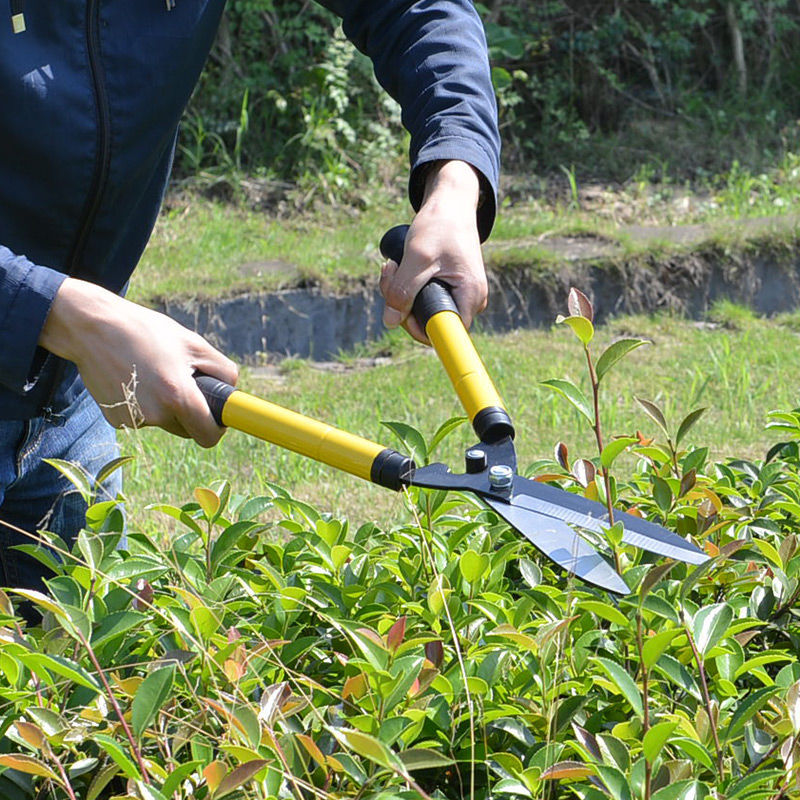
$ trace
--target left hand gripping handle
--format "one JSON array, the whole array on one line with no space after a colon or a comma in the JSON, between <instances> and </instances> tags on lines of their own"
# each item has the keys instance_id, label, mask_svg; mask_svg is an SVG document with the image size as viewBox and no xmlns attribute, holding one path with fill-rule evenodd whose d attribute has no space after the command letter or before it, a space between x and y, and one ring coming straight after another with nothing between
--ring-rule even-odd
<instances>
[{"instance_id":1,"label":"left hand gripping handle","mask_svg":"<svg viewBox=\"0 0 800 800\"><path fill-rule=\"evenodd\" d=\"M195 379L207 402L217 424L230 427L375 483L396 490L408 484L415 466L410 458L398 452L236 389L232 386L211 376L196 374Z\"/></svg>"},{"instance_id":2,"label":"left hand gripping handle","mask_svg":"<svg viewBox=\"0 0 800 800\"><path fill-rule=\"evenodd\" d=\"M493 442L514 435L514 427L499 395L463 324L449 286L435 278L426 284L418 293L411 312L424 330L439 357L480 441ZM399 264L403 258L405 239L410 226L402 225L390 229L382 238L380 248L383 256Z\"/></svg>"}]
</instances>

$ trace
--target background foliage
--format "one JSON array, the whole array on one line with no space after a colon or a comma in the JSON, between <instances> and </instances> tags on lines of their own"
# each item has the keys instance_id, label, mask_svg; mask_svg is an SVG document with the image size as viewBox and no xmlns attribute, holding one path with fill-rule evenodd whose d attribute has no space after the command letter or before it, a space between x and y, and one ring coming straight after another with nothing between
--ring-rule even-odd
<instances>
[{"instance_id":1,"label":"background foliage","mask_svg":"<svg viewBox=\"0 0 800 800\"><path fill-rule=\"evenodd\" d=\"M792 119L798 112L798 60L800 10L793 0L621 0L603 4L588 0L492 0L476 4L485 22L500 108L507 169L529 171L570 164L625 179L639 166L666 165L693 176L728 165L732 153L745 162L758 161L797 137ZM185 121L181 167L185 175L206 168L243 168L280 180L301 181L313 174L335 189L379 174L389 155L400 153L398 114L376 86L368 60L353 51L339 31L337 17L308 0L232 0L201 84Z\"/></svg>"}]
</instances>

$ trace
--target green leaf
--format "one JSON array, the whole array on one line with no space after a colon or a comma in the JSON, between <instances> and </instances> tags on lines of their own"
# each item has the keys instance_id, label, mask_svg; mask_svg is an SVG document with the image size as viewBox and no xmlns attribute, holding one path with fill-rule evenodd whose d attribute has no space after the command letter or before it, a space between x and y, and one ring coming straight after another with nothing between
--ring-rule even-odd
<instances>
[{"instance_id":1,"label":"green leaf","mask_svg":"<svg viewBox=\"0 0 800 800\"><path fill-rule=\"evenodd\" d=\"M695 780L682 780L673 783L655 792L652 796L652 800L705 800L709 795L709 790L706 784L700 782Z\"/></svg>"},{"instance_id":2,"label":"green leaf","mask_svg":"<svg viewBox=\"0 0 800 800\"><path fill-rule=\"evenodd\" d=\"M640 596L643 602L652 589L663 579L670 573L672 569L676 566L677 562L671 561L667 561L661 564L658 564L652 567L642 581L639 591Z\"/></svg>"},{"instance_id":3,"label":"green leaf","mask_svg":"<svg viewBox=\"0 0 800 800\"><path fill-rule=\"evenodd\" d=\"M469 549L460 556L459 563L459 569L464 579L470 584L474 584L484 576L490 565L490 561L489 556L483 553L479 554L473 550Z\"/></svg>"},{"instance_id":4,"label":"green leaf","mask_svg":"<svg viewBox=\"0 0 800 800\"><path fill-rule=\"evenodd\" d=\"M637 442L638 439L631 437L621 437L611 441L604 447L600 457L602 466L610 468L617 457L629 446Z\"/></svg>"},{"instance_id":5,"label":"green leaf","mask_svg":"<svg viewBox=\"0 0 800 800\"><path fill-rule=\"evenodd\" d=\"M159 790L153 786L142 781L136 781L135 783L137 791L142 800L167 800L166 796Z\"/></svg>"},{"instance_id":6,"label":"green leaf","mask_svg":"<svg viewBox=\"0 0 800 800\"><path fill-rule=\"evenodd\" d=\"M664 434L669 438L669 434L666 421L660 409L652 402L635 396L636 401L645 412L658 426Z\"/></svg>"},{"instance_id":7,"label":"green leaf","mask_svg":"<svg viewBox=\"0 0 800 800\"><path fill-rule=\"evenodd\" d=\"M191 610L189 617L195 632L202 640L206 641L219 629L221 622L212 610L204 606L197 606ZM304 595L304 590L300 587L287 587L282 590L282 594L294 590Z\"/></svg>"},{"instance_id":8,"label":"green leaf","mask_svg":"<svg viewBox=\"0 0 800 800\"><path fill-rule=\"evenodd\" d=\"M692 623L692 631L698 650L704 658L710 651L726 634L729 626L733 619L733 610L727 603L720 603L700 608L694 616Z\"/></svg>"},{"instance_id":9,"label":"green leaf","mask_svg":"<svg viewBox=\"0 0 800 800\"><path fill-rule=\"evenodd\" d=\"M685 436L707 409L705 406L694 410L687 415L680 424L677 434L676 433L675 446L677 447Z\"/></svg>"},{"instance_id":10,"label":"green leaf","mask_svg":"<svg viewBox=\"0 0 800 800\"><path fill-rule=\"evenodd\" d=\"M630 786L627 779L623 773L616 768L611 766L598 764L595 768L599 776L607 788L611 797L615 800L631 800L631 796Z\"/></svg>"},{"instance_id":11,"label":"green leaf","mask_svg":"<svg viewBox=\"0 0 800 800\"><path fill-rule=\"evenodd\" d=\"M105 464L98 472L95 479L96 484L99 485L103 483L106 479L120 468L134 460L134 456L123 456L114 459Z\"/></svg>"},{"instance_id":12,"label":"green leaf","mask_svg":"<svg viewBox=\"0 0 800 800\"><path fill-rule=\"evenodd\" d=\"M382 421L382 425L391 431L403 444L408 451L412 459L418 464L425 464L428 460L428 449L423 436L417 429L405 423L397 421Z\"/></svg>"},{"instance_id":13,"label":"green leaf","mask_svg":"<svg viewBox=\"0 0 800 800\"><path fill-rule=\"evenodd\" d=\"M84 469L77 464L60 459L42 459L44 462L58 470L77 490L87 505L91 504L93 492L91 479Z\"/></svg>"},{"instance_id":14,"label":"green leaf","mask_svg":"<svg viewBox=\"0 0 800 800\"><path fill-rule=\"evenodd\" d=\"M626 338L614 342L604 351L596 362L595 368L598 384L612 367L628 353L637 348L646 344L651 344L647 340Z\"/></svg>"},{"instance_id":15,"label":"green leaf","mask_svg":"<svg viewBox=\"0 0 800 800\"><path fill-rule=\"evenodd\" d=\"M191 517L185 510L166 504L153 504L146 506L145 510L159 511L184 524L200 537L204 536L203 532L196 520Z\"/></svg>"},{"instance_id":16,"label":"green leaf","mask_svg":"<svg viewBox=\"0 0 800 800\"><path fill-rule=\"evenodd\" d=\"M724 734L724 739L728 740L736 736L743 730L744 726L755 714L759 712L774 695L779 691L778 687L772 686L760 688L749 695L739 702L726 730Z\"/></svg>"},{"instance_id":17,"label":"green leaf","mask_svg":"<svg viewBox=\"0 0 800 800\"><path fill-rule=\"evenodd\" d=\"M136 780L141 779L141 775L138 768L134 762L127 754L118 742L104 734L92 733L92 741L101 747L117 765L127 777Z\"/></svg>"},{"instance_id":18,"label":"green leaf","mask_svg":"<svg viewBox=\"0 0 800 800\"><path fill-rule=\"evenodd\" d=\"M654 666L675 637L684 632L679 628L675 628L662 631L652 635L647 638L642 647L642 660L647 668Z\"/></svg>"},{"instance_id":19,"label":"green leaf","mask_svg":"<svg viewBox=\"0 0 800 800\"><path fill-rule=\"evenodd\" d=\"M441 424L434 434L428 446L428 457L432 454L438 445L454 431L468 421L468 417L464 416L456 416L447 420Z\"/></svg>"},{"instance_id":20,"label":"green leaf","mask_svg":"<svg viewBox=\"0 0 800 800\"><path fill-rule=\"evenodd\" d=\"M446 767L456 763L453 759L431 748L423 747L419 747L399 752L399 757L405 766L407 770L412 771L420 769L434 769Z\"/></svg>"},{"instance_id":21,"label":"green leaf","mask_svg":"<svg viewBox=\"0 0 800 800\"><path fill-rule=\"evenodd\" d=\"M680 749L691 759L701 764L713 772L716 768L714 761L710 753L706 747L695 739L684 737L675 737L670 740L670 745Z\"/></svg>"},{"instance_id":22,"label":"green leaf","mask_svg":"<svg viewBox=\"0 0 800 800\"><path fill-rule=\"evenodd\" d=\"M42 653L31 652L17 655L19 661L38 676L49 682L48 672L54 673L79 685L97 692L101 691L100 684L78 664L62 656L49 655Z\"/></svg>"},{"instance_id":23,"label":"green leaf","mask_svg":"<svg viewBox=\"0 0 800 800\"><path fill-rule=\"evenodd\" d=\"M773 545L767 541L762 539L755 539L752 541L765 557L780 569L784 568L783 562L779 553Z\"/></svg>"},{"instance_id":24,"label":"green leaf","mask_svg":"<svg viewBox=\"0 0 800 800\"><path fill-rule=\"evenodd\" d=\"M648 762L652 764L659 755L665 744L677 726L677 722L668 721L654 724L643 737L642 747L643 753Z\"/></svg>"},{"instance_id":25,"label":"green leaf","mask_svg":"<svg viewBox=\"0 0 800 800\"><path fill-rule=\"evenodd\" d=\"M558 379L550 379L540 383L552 389L567 399L585 418L592 426L594 423L594 416L588 401L583 393L576 385L569 381Z\"/></svg>"},{"instance_id":26,"label":"green leaf","mask_svg":"<svg viewBox=\"0 0 800 800\"><path fill-rule=\"evenodd\" d=\"M756 800L776 797L774 789L785 777L785 773L779 769L761 769L754 773L748 774L727 790L726 795L727 800L735 800L735 798L742 798L742 800ZM757 791L759 786L763 787L761 791Z\"/></svg>"},{"instance_id":27,"label":"green leaf","mask_svg":"<svg viewBox=\"0 0 800 800\"><path fill-rule=\"evenodd\" d=\"M148 615L129 610L123 610L106 615L101 618L100 623L93 633L91 641L93 647L98 648L118 637L123 635L148 621Z\"/></svg>"},{"instance_id":28,"label":"green leaf","mask_svg":"<svg viewBox=\"0 0 800 800\"><path fill-rule=\"evenodd\" d=\"M161 787L162 794L171 798L186 778L190 775L204 766L203 762L198 760L193 760L179 764L168 776Z\"/></svg>"},{"instance_id":29,"label":"green leaf","mask_svg":"<svg viewBox=\"0 0 800 800\"><path fill-rule=\"evenodd\" d=\"M102 769L94 776L88 789L86 796L86 800L96 800L107 786L120 770L119 766L115 761Z\"/></svg>"},{"instance_id":30,"label":"green leaf","mask_svg":"<svg viewBox=\"0 0 800 800\"><path fill-rule=\"evenodd\" d=\"M641 718L643 715L643 707L641 694L632 677L626 672L622 666L615 662L605 658L600 657L596 657L591 660L597 663L631 706L636 714Z\"/></svg>"},{"instance_id":31,"label":"green leaf","mask_svg":"<svg viewBox=\"0 0 800 800\"><path fill-rule=\"evenodd\" d=\"M175 665L169 665L153 671L142 682L134 695L131 706L131 721L134 733L140 740L147 728L155 718L169 697L172 687L175 670Z\"/></svg>"},{"instance_id":32,"label":"green leaf","mask_svg":"<svg viewBox=\"0 0 800 800\"><path fill-rule=\"evenodd\" d=\"M671 488L666 480L657 475L653 475L653 496L660 510L665 513L669 511L672 505L673 495Z\"/></svg>"},{"instance_id":33,"label":"green leaf","mask_svg":"<svg viewBox=\"0 0 800 800\"><path fill-rule=\"evenodd\" d=\"M232 524L225 528L216 540L212 544L210 561L211 565L212 576L216 576L217 571L221 562L236 546L244 536L253 534L256 529L262 530L266 526L250 521L241 521Z\"/></svg>"},{"instance_id":34,"label":"green leaf","mask_svg":"<svg viewBox=\"0 0 800 800\"><path fill-rule=\"evenodd\" d=\"M664 676L696 699L701 700L701 694L694 678L684 665L668 654L663 654L654 666L655 671L656 671Z\"/></svg>"},{"instance_id":35,"label":"green leaf","mask_svg":"<svg viewBox=\"0 0 800 800\"><path fill-rule=\"evenodd\" d=\"M624 627L628 627L630 623L630 619L623 614L619 609L609 603L592 600L584 600L579 603L579 607L583 608L608 621Z\"/></svg>"},{"instance_id":36,"label":"green leaf","mask_svg":"<svg viewBox=\"0 0 800 800\"><path fill-rule=\"evenodd\" d=\"M590 343L594 335L594 326L590 320L582 316L576 316L572 315L567 317L560 315L556 317L556 324L567 324L572 330L576 336L585 346Z\"/></svg>"},{"instance_id":37,"label":"green leaf","mask_svg":"<svg viewBox=\"0 0 800 800\"><path fill-rule=\"evenodd\" d=\"M434 614L440 615L444 609L445 604L452 590L445 575L439 574L432 580L427 593L427 598L428 606Z\"/></svg>"},{"instance_id":38,"label":"green leaf","mask_svg":"<svg viewBox=\"0 0 800 800\"><path fill-rule=\"evenodd\" d=\"M370 664L375 670L382 670L386 668L389 656L388 651L377 633L367 628L348 625L346 628L347 632L363 655ZM340 624L344 626L344 622L340 620Z\"/></svg>"},{"instance_id":39,"label":"green leaf","mask_svg":"<svg viewBox=\"0 0 800 800\"><path fill-rule=\"evenodd\" d=\"M380 766L402 775L407 775L403 762L384 744L380 740L361 731L350 729L334 730L333 734L340 742L350 749Z\"/></svg>"}]
</instances>

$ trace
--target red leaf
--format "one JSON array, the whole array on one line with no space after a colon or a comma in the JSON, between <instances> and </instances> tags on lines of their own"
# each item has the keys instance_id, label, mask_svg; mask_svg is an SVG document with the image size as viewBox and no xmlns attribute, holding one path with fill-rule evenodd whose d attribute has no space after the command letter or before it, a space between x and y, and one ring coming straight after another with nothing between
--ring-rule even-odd
<instances>
[{"instance_id":1,"label":"red leaf","mask_svg":"<svg viewBox=\"0 0 800 800\"><path fill-rule=\"evenodd\" d=\"M593 463L585 459L580 459L573 464L572 474L581 485L585 488L594 480L596 473L596 469Z\"/></svg>"},{"instance_id":2,"label":"red leaf","mask_svg":"<svg viewBox=\"0 0 800 800\"><path fill-rule=\"evenodd\" d=\"M406 616L402 615L391 627L386 636L386 644L388 649L393 653L394 653L402 642L404 638L406 627Z\"/></svg>"},{"instance_id":3,"label":"red leaf","mask_svg":"<svg viewBox=\"0 0 800 800\"><path fill-rule=\"evenodd\" d=\"M440 668L443 662L444 654L442 641L438 640L425 643L425 651L426 657L437 669Z\"/></svg>"},{"instance_id":4,"label":"red leaf","mask_svg":"<svg viewBox=\"0 0 800 800\"><path fill-rule=\"evenodd\" d=\"M593 307L591 302L586 295L573 286L570 290L568 298L568 310L571 315L583 317L593 322Z\"/></svg>"},{"instance_id":5,"label":"red leaf","mask_svg":"<svg viewBox=\"0 0 800 800\"><path fill-rule=\"evenodd\" d=\"M138 611L144 611L151 605L154 595L154 590L151 584L147 580L139 578L135 584L136 594L132 604L134 609Z\"/></svg>"},{"instance_id":6,"label":"red leaf","mask_svg":"<svg viewBox=\"0 0 800 800\"><path fill-rule=\"evenodd\" d=\"M562 468L568 471L570 469L568 457L568 447L562 442L558 442L555 446L554 455L556 460Z\"/></svg>"}]
</instances>

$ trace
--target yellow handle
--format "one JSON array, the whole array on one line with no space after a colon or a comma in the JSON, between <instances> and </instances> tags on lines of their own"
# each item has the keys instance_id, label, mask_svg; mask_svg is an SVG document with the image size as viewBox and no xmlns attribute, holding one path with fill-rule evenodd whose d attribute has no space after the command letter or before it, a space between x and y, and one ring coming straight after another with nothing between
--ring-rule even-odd
<instances>
[{"instance_id":1,"label":"yellow handle","mask_svg":"<svg viewBox=\"0 0 800 800\"><path fill-rule=\"evenodd\" d=\"M238 390L229 395L222 411L223 424L367 480L371 480L373 463L385 448L380 445Z\"/></svg>"},{"instance_id":2,"label":"yellow handle","mask_svg":"<svg viewBox=\"0 0 800 800\"><path fill-rule=\"evenodd\" d=\"M425 331L442 363L461 402L471 422L480 411L488 407L504 407L500 397L458 314L451 311L442 311L430 318L426 326Z\"/></svg>"},{"instance_id":3,"label":"yellow handle","mask_svg":"<svg viewBox=\"0 0 800 800\"><path fill-rule=\"evenodd\" d=\"M195 379L207 402L217 424L228 426L391 489L398 490L410 482L415 466L410 458L398 452L236 389L231 385L207 375L196 374Z\"/></svg>"}]
</instances>

